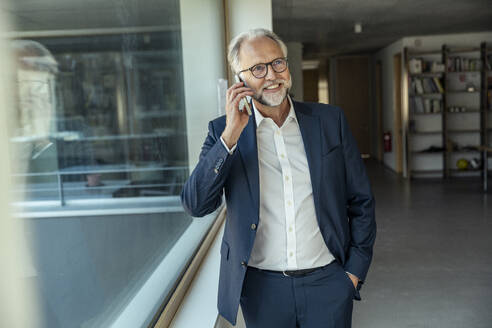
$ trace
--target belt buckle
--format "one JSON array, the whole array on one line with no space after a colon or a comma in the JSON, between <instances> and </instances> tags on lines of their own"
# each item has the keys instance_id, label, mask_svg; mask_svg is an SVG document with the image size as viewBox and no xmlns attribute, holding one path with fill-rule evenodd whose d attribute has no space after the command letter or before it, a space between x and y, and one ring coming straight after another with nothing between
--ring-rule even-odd
<instances>
[{"instance_id":1,"label":"belt buckle","mask_svg":"<svg viewBox=\"0 0 492 328\"><path fill-rule=\"evenodd\" d=\"M285 277L292 277L290 275L286 274L286 270L282 271L282 272Z\"/></svg>"}]
</instances>

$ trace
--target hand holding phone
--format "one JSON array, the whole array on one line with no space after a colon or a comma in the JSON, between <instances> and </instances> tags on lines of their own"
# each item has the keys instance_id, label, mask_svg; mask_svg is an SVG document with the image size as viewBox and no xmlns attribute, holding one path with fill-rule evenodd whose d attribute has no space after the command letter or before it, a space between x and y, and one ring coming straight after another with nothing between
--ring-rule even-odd
<instances>
[{"instance_id":1,"label":"hand holding phone","mask_svg":"<svg viewBox=\"0 0 492 328\"><path fill-rule=\"evenodd\" d=\"M245 107L249 116L253 115L252 114L252 111L249 103L251 98L252 97L247 96L243 98L242 98L239 103L239 110L242 111L243 111ZM236 83L244 82L243 83L246 88L247 87L246 83L240 79L240 77L236 74L234 76Z\"/></svg>"},{"instance_id":2,"label":"hand holding phone","mask_svg":"<svg viewBox=\"0 0 492 328\"><path fill-rule=\"evenodd\" d=\"M228 89L226 93L226 126L221 136L223 140L230 149L236 144L242 132L250 120L252 113L250 105L247 101L247 99L254 95L254 91L243 83L237 75L235 78L237 82ZM245 107L247 111L243 111Z\"/></svg>"}]
</instances>

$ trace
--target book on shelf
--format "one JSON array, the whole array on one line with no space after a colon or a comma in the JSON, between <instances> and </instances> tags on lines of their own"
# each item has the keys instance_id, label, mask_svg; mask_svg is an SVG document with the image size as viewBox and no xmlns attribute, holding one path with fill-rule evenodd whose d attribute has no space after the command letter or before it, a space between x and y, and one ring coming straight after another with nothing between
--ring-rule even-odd
<instances>
[{"instance_id":1,"label":"book on shelf","mask_svg":"<svg viewBox=\"0 0 492 328\"><path fill-rule=\"evenodd\" d=\"M426 79L428 78L424 79L423 78L422 82L425 93L434 93L438 91L434 89L433 85L430 81L430 79Z\"/></svg>"},{"instance_id":2,"label":"book on shelf","mask_svg":"<svg viewBox=\"0 0 492 328\"><path fill-rule=\"evenodd\" d=\"M422 60L417 58L413 58L409 60L408 64L409 66L409 70L411 74L418 74L422 73Z\"/></svg>"},{"instance_id":3,"label":"book on shelf","mask_svg":"<svg viewBox=\"0 0 492 328\"><path fill-rule=\"evenodd\" d=\"M410 112L416 114L439 113L442 111L442 101L439 99L434 99L418 97L412 97L409 101L409 108Z\"/></svg>"},{"instance_id":4,"label":"book on shelf","mask_svg":"<svg viewBox=\"0 0 492 328\"><path fill-rule=\"evenodd\" d=\"M423 82L419 79L415 79L415 88L416 94L422 94L424 93L424 89L422 83Z\"/></svg>"},{"instance_id":5,"label":"book on shelf","mask_svg":"<svg viewBox=\"0 0 492 328\"><path fill-rule=\"evenodd\" d=\"M415 113L423 113L425 112L424 108L424 104L422 99L421 97L417 97L413 99L415 103Z\"/></svg>"},{"instance_id":6,"label":"book on shelf","mask_svg":"<svg viewBox=\"0 0 492 328\"><path fill-rule=\"evenodd\" d=\"M445 65L439 61L433 61L425 60L422 58L411 58L408 62L408 67L409 71L411 74L434 73L443 73L445 70Z\"/></svg>"},{"instance_id":7,"label":"book on shelf","mask_svg":"<svg viewBox=\"0 0 492 328\"><path fill-rule=\"evenodd\" d=\"M445 70L445 65L443 63L437 62L432 62L431 67L431 72L434 73L443 73Z\"/></svg>"},{"instance_id":8,"label":"book on shelf","mask_svg":"<svg viewBox=\"0 0 492 328\"><path fill-rule=\"evenodd\" d=\"M441 83L439 78L435 77L434 76L433 81L434 83L437 88L439 93L444 93L444 89Z\"/></svg>"},{"instance_id":9,"label":"book on shelf","mask_svg":"<svg viewBox=\"0 0 492 328\"><path fill-rule=\"evenodd\" d=\"M444 72L444 69L445 65L438 61L432 61L428 60L422 62L422 72L425 73L437 73Z\"/></svg>"},{"instance_id":10,"label":"book on shelf","mask_svg":"<svg viewBox=\"0 0 492 328\"><path fill-rule=\"evenodd\" d=\"M432 102L432 111L433 113L437 113L441 112L442 107L442 103L441 100L437 99L433 99Z\"/></svg>"},{"instance_id":11,"label":"book on shelf","mask_svg":"<svg viewBox=\"0 0 492 328\"><path fill-rule=\"evenodd\" d=\"M474 71L481 70L482 66L482 62L480 58L476 58L454 57L449 57L447 61L447 67L449 72L470 71Z\"/></svg>"},{"instance_id":12,"label":"book on shelf","mask_svg":"<svg viewBox=\"0 0 492 328\"><path fill-rule=\"evenodd\" d=\"M425 113L431 113L432 111L431 103L431 99L427 98L425 99L424 100L424 105Z\"/></svg>"},{"instance_id":13,"label":"book on shelf","mask_svg":"<svg viewBox=\"0 0 492 328\"><path fill-rule=\"evenodd\" d=\"M438 77L431 78L412 78L410 85L410 95L421 95L425 93L429 94L432 93L443 93L444 89Z\"/></svg>"}]
</instances>

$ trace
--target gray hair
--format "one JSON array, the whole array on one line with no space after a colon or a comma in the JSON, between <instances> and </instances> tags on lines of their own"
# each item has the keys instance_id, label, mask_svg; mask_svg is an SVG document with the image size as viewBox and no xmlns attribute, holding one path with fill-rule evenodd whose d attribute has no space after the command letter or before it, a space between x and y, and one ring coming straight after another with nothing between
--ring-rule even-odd
<instances>
[{"instance_id":1,"label":"gray hair","mask_svg":"<svg viewBox=\"0 0 492 328\"><path fill-rule=\"evenodd\" d=\"M269 30L261 28L253 29L242 33L233 38L230 42L228 48L228 61L232 69L235 74L240 70L239 61L239 53L241 45L244 41L246 41L261 37L267 37L275 41L280 47L283 53L284 57L287 57L287 48L284 42L273 32Z\"/></svg>"}]
</instances>

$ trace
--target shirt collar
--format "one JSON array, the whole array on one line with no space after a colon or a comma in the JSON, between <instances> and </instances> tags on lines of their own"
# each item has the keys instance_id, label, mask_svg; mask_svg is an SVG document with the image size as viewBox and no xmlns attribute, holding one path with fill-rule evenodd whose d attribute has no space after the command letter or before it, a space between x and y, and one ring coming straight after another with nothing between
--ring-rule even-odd
<instances>
[{"instance_id":1,"label":"shirt collar","mask_svg":"<svg viewBox=\"0 0 492 328\"><path fill-rule=\"evenodd\" d=\"M287 98L289 102L290 108L289 113L284 123L289 121L289 120L293 119L297 122L297 118L294 109L293 103L290 97L290 95L287 95ZM253 106L256 123L256 124L258 128L260 124L265 117L262 115L256 107L253 101L251 102Z\"/></svg>"}]
</instances>

